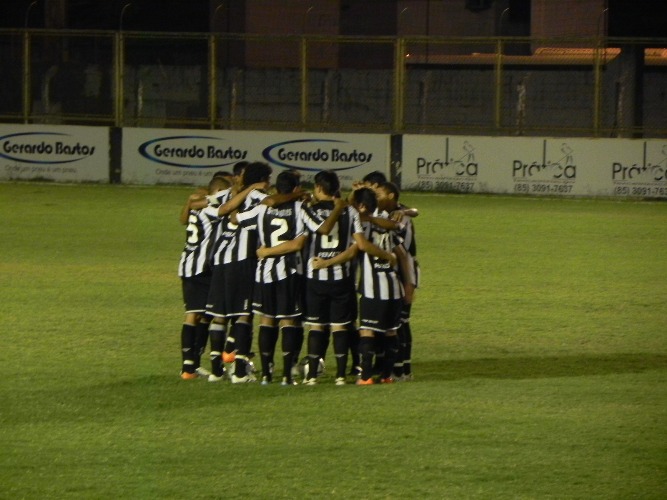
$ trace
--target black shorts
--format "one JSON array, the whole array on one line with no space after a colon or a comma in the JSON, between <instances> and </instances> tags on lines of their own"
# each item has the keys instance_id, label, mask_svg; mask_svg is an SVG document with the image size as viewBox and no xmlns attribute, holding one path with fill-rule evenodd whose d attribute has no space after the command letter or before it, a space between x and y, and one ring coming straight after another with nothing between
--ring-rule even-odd
<instances>
[{"instance_id":1,"label":"black shorts","mask_svg":"<svg viewBox=\"0 0 667 500\"><path fill-rule=\"evenodd\" d=\"M279 319L286 318L295 318L300 317L302 313L301 296L301 277L296 274L292 274L285 279L276 282L266 283L255 283L253 306L253 312L262 316Z\"/></svg>"},{"instance_id":2,"label":"black shorts","mask_svg":"<svg viewBox=\"0 0 667 500\"><path fill-rule=\"evenodd\" d=\"M224 269L224 306L225 316L229 317L249 315L252 313L252 303L255 280L255 272L257 263L256 259L246 259L241 261L223 264Z\"/></svg>"},{"instance_id":3,"label":"black shorts","mask_svg":"<svg viewBox=\"0 0 667 500\"><path fill-rule=\"evenodd\" d=\"M306 323L317 326L330 325L346 325L353 322L357 315L357 299L353 277L341 280L331 281L324 281L313 279L306 279L306 298L305 319Z\"/></svg>"},{"instance_id":4,"label":"black shorts","mask_svg":"<svg viewBox=\"0 0 667 500\"><path fill-rule=\"evenodd\" d=\"M223 265L213 266L212 271L211 284L209 290L206 306L206 310L208 314L217 317L224 317L224 267Z\"/></svg>"},{"instance_id":5,"label":"black shorts","mask_svg":"<svg viewBox=\"0 0 667 500\"><path fill-rule=\"evenodd\" d=\"M185 310L186 313L205 313L211 280L211 276L207 274L208 275L199 275L191 277L182 277L182 292Z\"/></svg>"},{"instance_id":6,"label":"black shorts","mask_svg":"<svg viewBox=\"0 0 667 500\"><path fill-rule=\"evenodd\" d=\"M397 329L400 325L400 317L403 303L402 299L383 300L366 298L362 296L359 303L360 313L360 322L359 329L366 329L378 332L384 332Z\"/></svg>"}]
</instances>

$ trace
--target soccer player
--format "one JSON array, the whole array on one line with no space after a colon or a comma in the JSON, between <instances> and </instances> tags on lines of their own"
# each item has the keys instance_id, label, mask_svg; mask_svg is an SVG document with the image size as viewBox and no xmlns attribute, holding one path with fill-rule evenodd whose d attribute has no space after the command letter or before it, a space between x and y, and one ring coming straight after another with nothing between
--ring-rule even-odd
<instances>
[{"instance_id":1,"label":"soccer player","mask_svg":"<svg viewBox=\"0 0 667 500\"><path fill-rule=\"evenodd\" d=\"M400 264L401 273L400 275L396 263L377 257L365 252L361 255L359 289L360 296L359 307L360 325L359 323L361 365L362 369L361 376L357 381L358 385L373 385L373 361L375 353L375 335L384 335L385 355L380 378L380 383L390 383L394 381L391 374L398 347L397 330L400 325L400 316L404 295L403 279L408 275L406 252L402 245L402 240L392 231L388 231L374 224L365 223L364 228L367 239L387 252L395 254ZM360 213L375 214L377 209L377 200L374 192L369 188L361 188L352 192L354 205Z\"/></svg>"},{"instance_id":2,"label":"soccer player","mask_svg":"<svg viewBox=\"0 0 667 500\"><path fill-rule=\"evenodd\" d=\"M220 225L224 223L223 242L220 252L223 280L222 307L224 317L232 323L230 335L235 341L236 353L234 357L234 372L231 377L232 384L253 382L257 379L249 371L250 354L253 334L252 315L252 305L255 271L257 263L257 233L233 222L234 211L243 212L249 210L259 203L267 196L266 192L271 174L271 166L262 162L254 162L247 165L243 172L243 189L220 207L219 214L225 218Z\"/></svg>"},{"instance_id":3,"label":"soccer player","mask_svg":"<svg viewBox=\"0 0 667 500\"><path fill-rule=\"evenodd\" d=\"M180 220L186 227L186 242L179 261L178 274L181 279L185 310L185 316L181 333L182 367L181 378L185 380L195 379L199 376L208 376L209 372L200 366L201 355L206 345L208 335L209 321L205 314L206 305L211 279L211 270L208 264L208 248L211 236L218 221L216 204L212 204L204 208L198 208L206 198L199 192L190 196L181 213ZM214 176L208 187L208 195L212 196L227 187L228 183L224 178Z\"/></svg>"},{"instance_id":4,"label":"soccer player","mask_svg":"<svg viewBox=\"0 0 667 500\"><path fill-rule=\"evenodd\" d=\"M420 275L420 270L417 258L417 251L414 227L412 218L404 214L399 221L398 235L403 239L403 246L407 252L407 256L409 276L403 280L405 291L404 303L401 312L401 323L398 330L399 348L398 355L394 365L393 376L396 381L407 381L412 380L411 358L412 346L412 334L410 326L411 307L414 300L415 289L419 287ZM399 201L400 191L394 183L387 182L379 186L376 192L380 209L390 213L400 210Z\"/></svg>"},{"instance_id":5,"label":"soccer player","mask_svg":"<svg viewBox=\"0 0 667 500\"><path fill-rule=\"evenodd\" d=\"M220 382L224 377L224 369L222 355L226 340L227 326L227 320L224 314L224 289L223 262L222 257L225 248L233 231L228 226L228 215L220 213L218 208L218 224L215 234L212 239L209 254L209 259L212 270L211 284L206 307L207 314L212 318L209 329L211 349L210 348L211 374L208 378L209 382ZM216 195L214 201L218 206L223 205L242 189L242 181L243 171L249 162L242 161L236 163L233 168L233 174L230 187Z\"/></svg>"},{"instance_id":6,"label":"soccer player","mask_svg":"<svg viewBox=\"0 0 667 500\"><path fill-rule=\"evenodd\" d=\"M262 369L262 384L270 384L273 379L274 356L280 330L282 336L283 370L282 385L293 385L292 370L295 349L300 349L299 326L298 322L302 312L301 299L301 281L299 273L301 262L300 248L296 248L293 252L262 258L257 261L253 306L253 312L260 316L259 336L258 340ZM249 230L254 229L257 233L261 247L266 248L275 247L286 241L293 240L305 233L300 215L302 201L294 200L273 206L262 203L249 210L236 214L235 218L240 226ZM297 176L287 170L278 175L275 188L280 196L298 192L299 180Z\"/></svg>"},{"instance_id":7,"label":"soccer player","mask_svg":"<svg viewBox=\"0 0 667 500\"><path fill-rule=\"evenodd\" d=\"M336 197L340 189L339 179L334 171L321 171L315 177L314 196L317 202L311 207L304 207L301 213L306 225L310 231L307 256L306 287L306 322L310 328L308 336L308 373L303 382L308 385L316 385L320 358L324 357L330 331L333 337L334 354L336 358L336 384L344 386L349 342L349 329L356 317L357 309L353 269L350 262L355 256L358 249L381 258L395 262L395 256L370 243L364 236L357 210L347 205L345 201Z\"/></svg>"}]
</instances>

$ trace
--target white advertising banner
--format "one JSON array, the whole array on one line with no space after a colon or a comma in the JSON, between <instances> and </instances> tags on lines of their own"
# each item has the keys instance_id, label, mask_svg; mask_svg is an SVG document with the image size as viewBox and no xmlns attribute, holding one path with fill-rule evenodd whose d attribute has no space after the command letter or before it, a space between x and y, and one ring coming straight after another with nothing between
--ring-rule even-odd
<instances>
[{"instance_id":1,"label":"white advertising banner","mask_svg":"<svg viewBox=\"0 0 667 500\"><path fill-rule=\"evenodd\" d=\"M104 127L62 126L42 125L0 124L0 180L44 180L60 182L109 182L109 129Z\"/></svg>"},{"instance_id":2,"label":"white advertising banner","mask_svg":"<svg viewBox=\"0 0 667 500\"><path fill-rule=\"evenodd\" d=\"M274 169L274 179L281 169L298 169L302 174L302 180L310 181L319 170L330 169L336 171L344 187L350 187L352 182L375 170L388 171L390 140L389 135L371 134L329 134L251 131L218 131L126 128L123 131L122 152L122 182L132 184L188 184L205 185L216 171L231 171L237 161L261 161L269 163Z\"/></svg>"},{"instance_id":3,"label":"white advertising banner","mask_svg":"<svg viewBox=\"0 0 667 500\"><path fill-rule=\"evenodd\" d=\"M552 138L438 136L429 135L404 135L401 172L401 189L464 193L503 193L563 196L615 196L667 198L667 140Z\"/></svg>"}]
</instances>

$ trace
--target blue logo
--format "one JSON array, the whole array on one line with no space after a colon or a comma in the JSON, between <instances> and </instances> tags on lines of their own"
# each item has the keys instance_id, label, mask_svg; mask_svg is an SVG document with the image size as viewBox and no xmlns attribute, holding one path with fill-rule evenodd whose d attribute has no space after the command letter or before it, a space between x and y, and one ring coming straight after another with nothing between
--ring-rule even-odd
<instances>
[{"instance_id":1,"label":"blue logo","mask_svg":"<svg viewBox=\"0 0 667 500\"><path fill-rule=\"evenodd\" d=\"M329 139L304 139L281 142L269 146L263 150L262 156L270 163L287 168L305 171L319 171L323 169L329 169L335 171L343 171L357 168L371 162L374 153L364 152L352 147L345 141Z\"/></svg>"},{"instance_id":2,"label":"blue logo","mask_svg":"<svg viewBox=\"0 0 667 500\"><path fill-rule=\"evenodd\" d=\"M140 145L138 151L145 159L170 166L195 169L227 166L246 159L248 151L220 144L224 139L206 136L184 136L170 136L153 139Z\"/></svg>"},{"instance_id":3,"label":"blue logo","mask_svg":"<svg viewBox=\"0 0 667 500\"><path fill-rule=\"evenodd\" d=\"M66 139L72 137L68 134L52 132L27 132L11 134L0 137L0 157L16 162L49 165L71 163L85 159L93 155L96 147Z\"/></svg>"}]
</instances>

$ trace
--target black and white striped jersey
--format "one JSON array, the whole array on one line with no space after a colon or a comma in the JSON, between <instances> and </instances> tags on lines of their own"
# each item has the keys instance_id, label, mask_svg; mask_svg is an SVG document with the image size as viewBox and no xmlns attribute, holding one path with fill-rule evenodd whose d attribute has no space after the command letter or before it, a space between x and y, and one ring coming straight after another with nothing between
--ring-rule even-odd
<instances>
[{"instance_id":1,"label":"black and white striped jersey","mask_svg":"<svg viewBox=\"0 0 667 500\"><path fill-rule=\"evenodd\" d=\"M219 220L216 207L209 206L200 210L190 210L188 217L186 229L186 238L185 245L180 258L178 272L178 276L187 278L211 272L208 261L209 244L211 240L211 236Z\"/></svg>"},{"instance_id":2,"label":"black and white striped jersey","mask_svg":"<svg viewBox=\"0 0 667 500\"><path fill-rule=\"evenodd\" d=\"M236 214L240 226L251 231L256 231L260 245L268 247L275 247L285 242L296 238L304 233L305 229L300 216L302 201L293 201L273 207L260 204L249 210ZM290 275L297 273L301 264L301 252L293 252L288 254L260 259L256 267L255 281L259 283L270 283L284 280Z\"/></svg>"},{"instance_id":3,"label":"black and white striped jersey","mask_svg":"<svg viewBox=\"0 0 667 500\"><path fill-rule=\"evenodd\" d=\"M401 219L399 223L401 227L396 233L403 239L403 245L407 252L407 257L410 273L409 280L415 287L419 287L420 277L420 272L419 265L417 261L417 248L413 221L411 217L404 215Z\"/></svg>"},{"instance_id":4,"label":"black and white striped jersey","mask_svg":"<svg viewBox=\"0 0 667 500\"><path fill-rule=\"evenodd\" d=\"M388 300L398 299L404 296L403 287L397 267L393 267L389 262L362 252L360 256L360 271L358 291L364 297L373 299ZM388 252L392 252L397 246L402 245L402 239L395 231L387 231L370 223L363 223L364 232L367 239L377 246Z\"/></svg>"},{"instance_id":5,"label":"black and white striped jersey","mask_svg":"<svg viewBox=\"0 0 667 500\"><path fill-rule=\"evenodd\" d=\"M213 265L218 265L245 260L249 258L256 259L257 239L256 233L236 224L232 223L229 216L223 216L220 220L216 233L215 241L212 246L211 260ZM268 195L258 190L254 190L249 193L239 210L239 214L252 208L260 203ZM221 198L221 204L227 203L231 197L231 190L229 195Z\"/></svg>"},{"instance_id":6,"label":"black and white striped jersey","mask_svg":"<svg viewBox=\"0 0 667 500\"><path fill-rule=\"evenodd\" d=\"M342 211L334 227L329 235L322 235L316 232L320 226L328 217L334 209L334 201L321 201L309 207L304 206L301 213L304 222L309 231L309 237L307 259L307 278L323 281L335 281L350 277L354 272L354 262L352 261L322 269L314 270L312 266L312 258L317 257L325 259L333 258L344 251L355 242L353 234L358 233L363 233L358 211L353 207L349 206Z\"/></svg>"}]
</instances>

